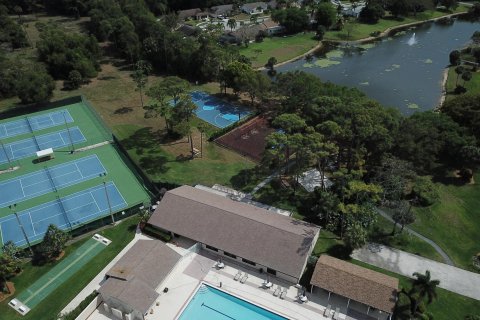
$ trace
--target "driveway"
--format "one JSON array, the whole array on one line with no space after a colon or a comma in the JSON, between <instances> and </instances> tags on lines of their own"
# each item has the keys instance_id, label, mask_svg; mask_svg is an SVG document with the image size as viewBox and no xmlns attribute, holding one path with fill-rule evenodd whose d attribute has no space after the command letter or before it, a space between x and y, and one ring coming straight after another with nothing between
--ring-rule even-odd
<instances>
[{"instance_id":1,"label":"driveway","mask_svg":"<svg viewBox=\"0 0 480 320\"><path fill-rule=\"evenodd\" d=\"M361 249L355 250L352 254L352 258L411 278L414 272L425 273L426 270L430 270L432 279L437 279L441 281L439 287L480 301L480 274L475 273L408 253L403 251L376 244L369 244Z\"/></svg>"}]
</instances>

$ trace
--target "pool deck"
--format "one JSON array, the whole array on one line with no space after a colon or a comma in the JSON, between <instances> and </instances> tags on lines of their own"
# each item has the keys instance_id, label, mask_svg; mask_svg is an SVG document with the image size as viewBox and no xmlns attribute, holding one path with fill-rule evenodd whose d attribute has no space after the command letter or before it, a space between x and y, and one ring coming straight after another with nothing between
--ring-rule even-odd
<instances>
[{"instance_id":1,"label":"pool deck","mask_svg":"<svg viewBox=\"0 0 480 320\"><path fill-rule=\"evenodd\" d=\"M274 277L269 277L274 286L270 289L263 288L262 284L265 280L265 274L261 274L255 269L242 266L225 260L225 268L218 270L215 266L216 260L215 256L203 250L197 253L187 249L193 243L183 242L181 237L175 244L167 243L171 248L183 255L183 257L164 282L157 290L160 294L156 304L145 317L146 320L163 319L177 319L188 302L202 282L209 284L214 287L220 288L225 291L245 300L252 302L260 306L290 319L305 320L319 320L331 318L336 307L340 307L340 319L355 320L360 319L383 319L382 315L375 314L376 318L371 318L360 315L356 317L350 310L355 307L351 302L349 313L347 317L346 299L333 294L327 303L328 294L324 292L307 293L308 303L300 303L297 298L302 289L298 288L293 284ZM87 320L111 320L116 319L110 314L106 314L101 305L89 316ZM274 290L279 285L288 290L285 300L273 295ZM248 280L243 284L233 279L239 270L248 274ZM328 317L323 316L327 304L332 306L332 314ZM167 293L162 293L165 286L169 289ZM357 310L361 311L362 306L359 305Z\"/></svg>"}]
</instances>

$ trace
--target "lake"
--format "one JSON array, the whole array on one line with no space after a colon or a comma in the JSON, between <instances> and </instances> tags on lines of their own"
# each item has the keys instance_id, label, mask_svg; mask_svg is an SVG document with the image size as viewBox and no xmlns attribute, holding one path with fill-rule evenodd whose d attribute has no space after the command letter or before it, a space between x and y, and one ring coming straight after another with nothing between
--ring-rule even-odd
<instances>
[{"instance_id":1,"label":"lake","mask_svg":"<svg viewBox=\"0 0 480 320\"><path fill-rule=\"evenodd\" d=\"M453 24L427 23L417 27L398 33L392 37L385 38L380 41L355 47L349 46L341 46L334 48L325 54L308 62L304 58L276 68L278 72L301 70L317 75L322 81L329 81L336 84L357 88L383 105L397 108L404 114L410 114L414 112L433 109L439 104L442 92L441 85L445 69L449 63L449 53L453 50L462 48L470 42L470 37L476 30L480 30L480 24L457 19Z\"/></svg>"}]
</instances>

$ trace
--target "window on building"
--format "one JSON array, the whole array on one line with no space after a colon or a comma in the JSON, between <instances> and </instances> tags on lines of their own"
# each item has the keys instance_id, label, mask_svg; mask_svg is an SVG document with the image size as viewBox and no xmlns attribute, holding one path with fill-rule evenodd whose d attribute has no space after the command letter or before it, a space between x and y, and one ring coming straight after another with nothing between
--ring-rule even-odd
<instances>
[{"instance_id":1,"label":"window on building","mask_svg":"<svg viewBox=\"0 0 480 320\"><path fill-rule=\"evenodd\" d=\"M256 263L247 259L242 258L242 262L249 264L253 266L257 265L256 264Z\"/></svg>"},{"instance_id":2,"label":"window on building","mask_svg":"<svg viewBox=\"0 0 480 320\"><path fill-rule=\"evenodd\" d=\"M235 256L237 255L232 254L228 252L225 252L224 250L224 255L234 259L238 258Z\"/></svg>"},{"instance_id":3,"label":"window on building","mask_svg":"<svg viewBox=\"0 0 480 320\"><path fill-rule=\"evenodd\" d=\"M214 247L207 245L206 244L206 248L210 250L218 252L218 249Z\"/></svg>"},{"instance_id":4,"label":"window on building","mask_svg":"<svg viewBox=\"0 0 480 320\"><path fill-rule=\"evenodd\" d=\"M267 269L267 273L271 274L276 276L276 272L277 274L276 270L268 268Z\"/></svg>"}]
</instances>

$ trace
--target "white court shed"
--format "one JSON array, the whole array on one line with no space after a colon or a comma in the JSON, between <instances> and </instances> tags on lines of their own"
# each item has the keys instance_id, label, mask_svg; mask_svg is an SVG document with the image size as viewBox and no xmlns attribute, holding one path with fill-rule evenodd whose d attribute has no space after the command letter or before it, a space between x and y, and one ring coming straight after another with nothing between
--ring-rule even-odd
<instances>
[{"instance_id":1,"label":"white court shed","mask_svg":"<svg viewBox=\"0 0 480 320\"><path fill-rule=\"evenodd\" d=\"M312 169L303 173L299 178L299 182L304 188L307 192L313 192L316 187L320 187L322 179L320 171L316 169ZM325 175L324 179L324 183L326 187L326 188L330 188L333 184Z\"/></svg>"}]
</instances>

